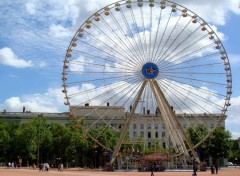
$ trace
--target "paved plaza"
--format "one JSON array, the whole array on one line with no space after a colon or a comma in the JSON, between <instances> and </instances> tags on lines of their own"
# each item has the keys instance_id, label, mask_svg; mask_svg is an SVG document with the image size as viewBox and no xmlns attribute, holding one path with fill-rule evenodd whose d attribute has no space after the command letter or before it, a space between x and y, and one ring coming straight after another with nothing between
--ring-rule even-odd
<instances>
[{"instance_id":1,"label":"paved plaza","mask_svg":"<svg viewBox=\"0 0 240 176\"><path fill-rule=\"evenodd\" d=\"M48 172L40 172L37 170L32 170L25 168L20 169L16 169L0 168L0 176L51 176L149 176L152 174L149 172L106 172L90 170L86 171L87 170L73 169L66 169L62 172L57 171L56 169L52 169ZM154 175L157 176L192 176L192 172L188 171L167 171L165 172L155 172ZM219 171L218 175L221 176L240 176L240 169L238 168L221 168ZM200 176L211 176L210 170L209 170L205 172L198 172L197 175Z\"/></svg>"}]
</instances>

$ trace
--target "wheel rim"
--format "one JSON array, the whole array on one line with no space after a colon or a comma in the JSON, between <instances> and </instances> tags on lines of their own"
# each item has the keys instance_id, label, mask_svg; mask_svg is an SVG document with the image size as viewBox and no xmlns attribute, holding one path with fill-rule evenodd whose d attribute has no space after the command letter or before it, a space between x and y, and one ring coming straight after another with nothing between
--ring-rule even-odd
<instances>
[{"instance_id":1,"label":"wheel rim","mask_svg":"<svg viewBox=\"0 0 240 176\"><path fill-rule=\"evenodd\" d=\"M135 101L141 86L146 79L155 80L159 86L168 102L176 113L181 115L188 129L192 127L191 118L210 129L208 134L204 136L201 140L195 147L201 145L211 134L216 127L220 126L225 118L225 114L230 100L232 84L231 71L229 61L225 50L218 36L207 23L196 14L190 10L178 4L167 1L139 1L120 1L109 5L101 9L86 20L73 37L67 50L63 68L63 91L66 95L66 100L65 104L70 106L70 116L75 118L79 123L93 112L98 110L102 106L106 106L110 101L112 106L124 107L126 111L130 113L131 107ZM155 117L155 112L158 107L149 81L147 82L137 105L135 113L143 117L146 113L150 117ZM109 114L105 112L96 117L98 117L92 125L83 127L86 133L100 121L114 130L119 130L103 119ZM85 116L77 117L75 110L88 103L93 107ZM96 142L104 148L111 150L100 142L101 134L94 136L88 134L92 140ZM200 118L202 113L218 125L212 126ZM122 109L112 115L112 120L116 117L123 114ZM162 123L160 119L158 123L154 118L151 123L153 125ZM141 121L140 117L134 120ZM140 131L136 131L138 136ZM131 140L135 140L133 136Z\"/></svg>"}]
</instances>

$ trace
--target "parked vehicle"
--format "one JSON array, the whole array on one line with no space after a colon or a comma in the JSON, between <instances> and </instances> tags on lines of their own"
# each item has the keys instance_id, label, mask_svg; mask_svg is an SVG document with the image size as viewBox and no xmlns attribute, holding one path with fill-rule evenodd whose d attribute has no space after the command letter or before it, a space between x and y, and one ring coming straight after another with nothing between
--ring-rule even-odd
<instances>
[{"instance_id":1,"label":"parked vehicle","mask_svg":"<svg viewBox=\"0 0 240 176\"><path fill-rule=\"evenodd\" d=\"M233 166L235 165L231 162L229 162L228 161L227 166Z\"/></svg>"}]
</instances>

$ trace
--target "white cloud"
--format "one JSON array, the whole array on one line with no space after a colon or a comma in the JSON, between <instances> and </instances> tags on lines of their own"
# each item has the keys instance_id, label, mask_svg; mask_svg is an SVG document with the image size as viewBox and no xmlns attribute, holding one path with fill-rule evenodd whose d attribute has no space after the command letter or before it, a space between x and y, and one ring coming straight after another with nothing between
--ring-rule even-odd
<instances>
[{"instance_id":1,"label":"white cloud","mask_svg":"<svg viewBox=\"0 0 240 176\"><path fill-rule=\"evenodd\" d=\"M27 111L36 112L61 112L66 111L66 106L63 105L64 100L64 96L62 92L60 91L63 89L59 88L54 89L50 87L47 91L47 92L39 94L27 95L20 97L13 97L9 98L5 101L3 106L7 111L14 112L21 112L24 105L24 108L25 106Z\"/></svg>"},{"instance_id":2,"label":"white cloud","mask_svg":"<svg viewBox=\"0 0 240 176\"><path fill-rule=\"evenodd\" d=\"M228 113L228 117L226 121L229 125L232 124L236 124L240 125L240 95L239 97L235 97L231 98L231 106L229 108Z\"/></svg>"},{"instance_id":3,"label":"white cloud","mask_svg":"<svg viewBox=\"0 0 240 176\"><path fill-rule=\"evenodd\" d=\"M29 14L34 15L36 12L36 4L32 3L34 2L29 2L25 5L26 7L26 9Z\"/></svg>"},{"instance_id":4,"label":"white cloud","mask_svg":"<svg viewBox=\"0 0 240 176\"><path fill-rule=\"evenodd\" d=\"M228 55L231 65L232 66L240 66L240 54L230 54Z\"/></svg>"},{"instance_id":5,"label":"white cloud","mask_svg":"<svg viewBox=\"0 0 240 176\"><path fill-rule=\"evenodd\" d=\"M52 24L49 29L50 35L55 37L58 38L63 38L68 37L69 39L72 35L72 32L67 28L63 27L65 26Z\"/></svg>"},{"instance_id":6,"label":"white cloud","mask_svg":"<svg viewBox=\"0 0 240 176\"><path fill-rule=\"evenodd\" d=\"M230 133L232 134L232 139L238 139L240 136L240 131L236 132L238 131L234 131Z\"/></svg>"},{"instance_id":7,"label":"white cloud","mask_svg":"<svg viewBox=\"0 0 240 176\"><path fill-rule=\"evenodd\" d=\"M226 121L226 126L227 130L231 131L232 137L234 139L238 139L236 138L240 137L240 127L239 129L240 123L240 96L236 97L231 98L231 106L230 106L228 111L227 114L228 115Z\"/></svg>"},{"instance_id":8,"label":"white cloud","mask_svg":"<svg viewBox=\"0 0 240 176\"><path fill-rule=\"evenodd\" d=\"M80 56L80 57L73 60L70 65L70 71L76 72L80 72L80 73L84 71L84 66L85 60L83 56Z\"/></svg>"},{"instance_id":9,"label":"white cloud","mask_svg":"<svg viewBox=\"0 0 240 176\"><path fill-rule=\"evenodd\" d=\"M173 2L175 2L184 6L185 6L197 14L201 17L206 21L217 25L223 25L225 24L229 13L232 12L240 15L239 0L220 0L222 1L217 0L213 0L209 1L206 3L206 1L198 0L193 0L195 1L189 0L173 0Z\"/></svg>"},{"instance_id":10,"label":"white cloud","mask_svg":"<svg viewBox=\"0 0 240 176\"><path fill-rule=\"evenodd\" d=\"M28 61L21 59L19 59L11 49L12 48L3 47L5 48L0 49L0 64L2 64L18 68L22 68L31 67L32 65L32 61L30 60L26 60Z\"/></svg>"}]
</instances>

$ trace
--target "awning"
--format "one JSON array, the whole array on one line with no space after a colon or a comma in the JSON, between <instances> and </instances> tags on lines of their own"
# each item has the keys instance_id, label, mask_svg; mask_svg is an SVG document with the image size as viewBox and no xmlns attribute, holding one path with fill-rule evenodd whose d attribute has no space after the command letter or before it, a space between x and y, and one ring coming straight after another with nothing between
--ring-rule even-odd
<instances>
[{"instance_id":1,"label":"awning","mask_svg":"<svg viewBox=\"0 0 240 176\"><path fill-rule=\"evenodd\" d=\"M169 159L170 158L166 155L152 154L150 155L148 155L143 158L145 161L168 161Z\"/></svg>"}]
</instances>

